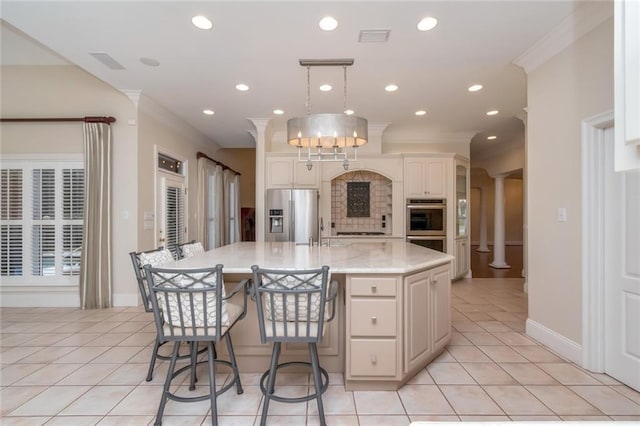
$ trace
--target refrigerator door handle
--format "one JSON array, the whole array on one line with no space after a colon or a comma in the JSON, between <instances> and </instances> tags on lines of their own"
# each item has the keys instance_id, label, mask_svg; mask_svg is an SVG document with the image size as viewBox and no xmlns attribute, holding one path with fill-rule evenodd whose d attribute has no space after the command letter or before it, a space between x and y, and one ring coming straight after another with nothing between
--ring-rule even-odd
<instances>
[{"instance_id":1,"label":"refrigerator door handle","mask_svg":"<svg viewBox=\"0 0 640 426\"><path fill-rule=\"evenodd\" d=\"M296 242L295 231L295 219L296 215L295 208L295 202L292 198L290 201L290 236L289 240L295 242Z\"/></svg>"}]
</instances>

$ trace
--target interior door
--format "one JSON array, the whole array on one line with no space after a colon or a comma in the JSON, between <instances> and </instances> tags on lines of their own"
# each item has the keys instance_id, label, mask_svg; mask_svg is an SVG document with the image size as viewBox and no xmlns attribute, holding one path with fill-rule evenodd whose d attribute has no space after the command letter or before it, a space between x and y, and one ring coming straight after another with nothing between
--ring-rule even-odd
<instances>
[{"instance_id":1,"label":"interior door","mask_svg":"<svg viewBox=\"0 0 640 426\"><path fill-rule=\"evenodd\" d=\"M176 176L159 171L158 188L156 233L157 237L157 246L163 246L169 249L175 255L176 245L186 242L187 231L186 222L186 188L183 176Z\"/></svg>"},{"instance_id":2,"label":"interior door","mask_svg":"<svg viewBox=\"0 0 640 426\"><path fill-rule=\"evenodd\" d=\"M604 208L605 218L605 266L605 372L636 390L640 390L640 204L640 170L621 172L614 172L613 127L605 130L605 204Z\"/></svg>"}]
</instances>

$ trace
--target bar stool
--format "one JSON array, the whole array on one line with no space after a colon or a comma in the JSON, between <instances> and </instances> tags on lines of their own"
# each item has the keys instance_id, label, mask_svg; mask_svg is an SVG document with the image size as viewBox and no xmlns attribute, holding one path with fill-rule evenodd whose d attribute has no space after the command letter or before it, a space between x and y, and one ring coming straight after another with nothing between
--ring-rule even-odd
<instances>
[{"instance_id":1,"label":"bar stool","mask_svg":"<svg viewBox=\"0 0 640 426\"><path fill-rule=\"evenodd\" d=\"M210 399L212 424L217 426L217 396L225 392L235 385L238 394L243 393L231 338L229 332L236 323L246 315L247 293L248 280L243 280L227 295L224 288L222 264L211 268L193 269L177 269L155 268L144 266L158 336L162 341L175 342L155 422L156 426L161 425L165 405L169 399L181 402L195 402ZM180 396L170 391L171 382L174 378L187 369L195 370L196 364L208 362L209 386L209 395L188 397ZM180 342L206 342L208 355L207 360L193 363L176 370ZM232 367L233 379L216 392L215 367L217 362ZM226 342L230 361L216 359L214 344L222 339ZM240 291L243 291L243 306L232 303L228 300Z\"/></svg>"},{"instance_id":2,"label":"bar stool","mask_svg":"<svg viewBox=\"0 0 640 426\"><path fill-rule=\"evenodd\" d=\"M203 247L201 243L195 240L185 243L176 245L176 254L179 260L180 259L191 257L205 252Z\"/></svg>"},{"instance_id":3,"label":"bar stool","mask_svg":"<svg viewBox=\"0 0 640 426\"><path fill-rule=\"evenodd\" d=\"M329 266L324 266L318 269L298 270L284 270L262 269L255 265L251 267L253 274L253 286L252 294L256 301L259 330L262 343L273 342L273 346L269 370L262 375L260 385L264 398L261 421L261 425L265 426L270 400L288 403L305 402L316 398L321 426L326 424L322 400L322 395L327 389L329 382L328 374L319 364L317 344L321 342L324 332L324 323L332 320L335 314L335 304L337 292L337 282L332 282L329 286ZM314 383L315 394L295 398L279 396L274 393L277 370L292 365L310 365ZM308 343L310 362L293 362L279 363L282 342ZM330 302L330 307L325 306Z\"/></svg>"}]
</instances>

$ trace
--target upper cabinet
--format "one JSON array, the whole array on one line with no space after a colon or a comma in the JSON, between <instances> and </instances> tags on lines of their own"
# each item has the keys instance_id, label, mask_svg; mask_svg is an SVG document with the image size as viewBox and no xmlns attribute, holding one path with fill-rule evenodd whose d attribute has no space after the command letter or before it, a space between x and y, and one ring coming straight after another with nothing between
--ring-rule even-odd
<instances>
[{"instance_id":1,"label":"upper cabinet","mask_svg":"<svg viewBox=\"0 0 640 426\"><path fill-rule=\"evenodd\" d=\"M440 197L445 198L447 195L447 176L448 164L452 161L448 158L429 157L423 158L415 157L417 158L405 158L404 165L405 198L436 198Z\"/></svg>"},{"instance_id":2,"label":"upper cabinet","mask_svg":"<svg viewBox=\"0 0 640 426\"><path fill-rule=\"evenodd\" d=\"M305 162L301 162L296 158L289 156L274 156L266 158L266 188L320 188L320 164L314 163L312 170L308 170Z\"/></svg>"},{"instance_id":3,"label":"upper cabinet","mask_svg":"<svg viewBox=\"0 0 640 426\"><path fill-rule=\"evenodd\" d=\"M456 216L456 237L467 236L469 232L469 218L468 213L469 203L468 199L469 175L468 163L456 160L455 173L455 207L454 205Z\"/></svg>"}]
</instances>

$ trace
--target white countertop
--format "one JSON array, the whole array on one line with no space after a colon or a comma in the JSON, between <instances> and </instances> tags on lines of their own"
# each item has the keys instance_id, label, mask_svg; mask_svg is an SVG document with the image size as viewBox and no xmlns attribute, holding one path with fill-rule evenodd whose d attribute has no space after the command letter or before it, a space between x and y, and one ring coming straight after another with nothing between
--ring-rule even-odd
<instances>
[{"instance_id":1,"label":"white countertop","mask_svg":"<svg viewBox=\"0 0 640 426\"><path fill-rule=\"evenodd\" d=\"M256 264L264 268L279 268L298 269L317 268L323 265L329 265L332 273L367 274L372 273L391 274L406 273L437 266L450 262L454 257L450 255L405 242L403 239L381 243L361 242L342 245L320 246L297 245L293 243L241 242L210 250L201 255L174 262L165 266L172 268L199 268L223 264L225 273L250 273L250 266Z\"/></svg>"}]
</instances>

